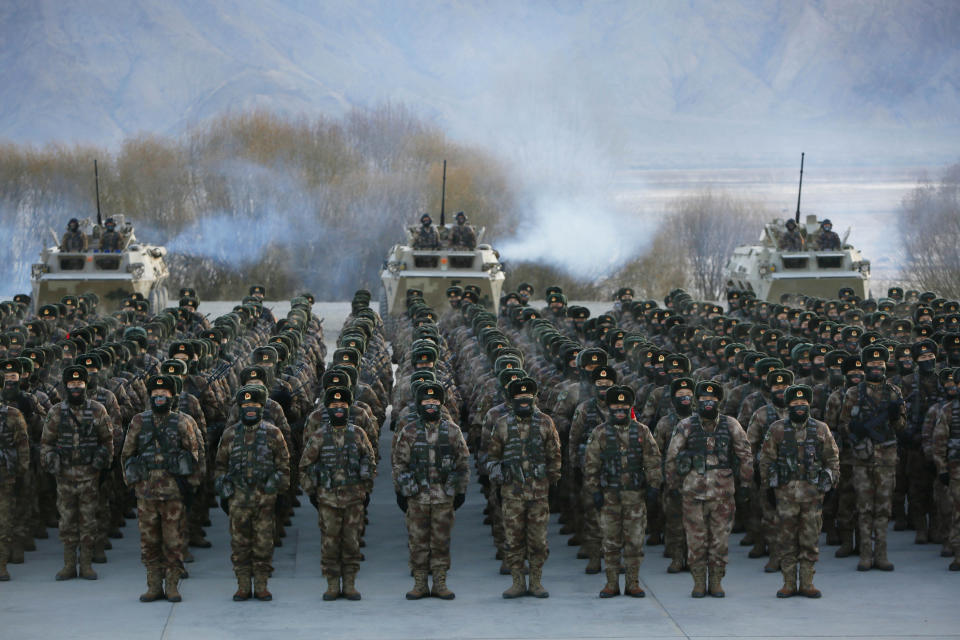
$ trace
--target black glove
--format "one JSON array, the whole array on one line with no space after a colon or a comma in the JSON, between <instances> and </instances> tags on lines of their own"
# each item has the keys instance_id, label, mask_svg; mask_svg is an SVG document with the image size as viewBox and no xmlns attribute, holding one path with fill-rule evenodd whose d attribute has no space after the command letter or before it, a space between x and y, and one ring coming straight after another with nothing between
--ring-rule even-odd
<instances>
[{"instance_id":1,"label":"black glove","mask_svg":"<svg viewBox=\"0 0 960 640\"><path fill-rule=\"evenodd\" d=\"M369 493L365 493L363 504L364 508L366 508L369 506L371 498Z\"/></svg>"},{"instance_id":2,"label":"black glove","mask_svg":"<svg viewBox=\"0 0 960 640\"><path fill-rule=\"evenodd\" d=\"M831 489L824 494L824 501L825 503L829 502L834 498L836 489L831 488Z\"/></svg>"},{"instance_id":3,"label":"black glove","mask_svg":"<svg viewBox=\"0 0 960 640\"><path fill-rule=\"evenodd\" d=\"M407 497L398 492L396 495L396 503L403 513L407 513L408 503Z\"/></svg>"},{"instance_id":4,"label":"black glove","mask_svg":"<svg viewBox=\"0 0 960 640\"><path fill-rule=\"evenodd\" d=\"M658 504L659 500L660 492L659 488L655 486L647 486L646 491L646 497L647 501L654 504Z\"/></svg>"},{"instance_id":5,"label":"black glove","mask_svg":"<svg viewBox=\"0 0 960 640\"><path fill-rule=\"evenodd\" d=\"M942 484L946 486L949 486L950 482L950 476L948 472L943 472L939 474L939 479Z\"/></svg>"},{"instance_id":6,"label":"black glove","mask_svg":"<svg viewBox=\"0 0 960 640\"><path fill-rule=\"evenodd\" d=\"M739 502L742 504L750 501L751 496L749 488L745 486L739 486L735 491L735 501Z\"/></svg>"},{"instance_id":7,"label":"black glove","mask_svg":"<svg viewBox=\"0 0 960 640\"><path fill-rule=\"evenodd\" d=\"M502 504L502 485L497 484L495 492L497 504L503 505Z\"/></svg>"},{"instance_id":8,"label":"black glove","mask_svg":"<svg viewBox=\"0 0 960 640\"><path fill-rule=\"evenodd\" d=\"M309 499L310 503L318 510L319 510L319 503L317 498L315 494L310 494Z\"/></svg>"},{"instance_id":9,"label":"black glove","mask_svg":"<svg viewBox=\"0 0 960 640\"><path fill-rule=\"evenodd\" d=\"M893 421L898 420L901 414L901 403L892 403L887 405L888 416L889 420Z\"/></svg>"},{"instance_id":10,"label":"black glove","mask_svg":"<svg viewBox=\"0 0 960 640\"><path fill-rule=\"evenodd\" d=\"M668 495L673 499L680 499L681 497L680 490L678 489L673 489L669 490Z\"/></svg>"},{"instance_id":11,"label":"black glove","mask_svg":"<svg viewBox=\"0 0 960 640\"><path fill-rule=\"evenodd\" d=\"M458 493L454 495L453 506L454 510L458 510L465 502L465 493Z\"/></svg>"},{"instance_id":12,"label":"black glove","mask_svg":"<svg viewBox=\"0 0 960 640\"><path fill-rule=\"evenodd\" d=\"M14 496L18 498L22 498L24 491L25 479L23 475L18 474L15 479L14 488Z\"/></svg>"},{"instance_id":13,"label":"black glove","mask_svg":"<svg viewBox=\"0 0 960 640\"><path fill-rule=\"evenodd\" d=\"M576 486L582 486L583 482L583 473L581 469L577 468L578 469L574 469L574 482Z\"/></svg>"},{"instance_id":14,"label":"black glove","mask_svg":"<svg viewBox=\"0 0 960 640\"><path fill-rule=\"evenodd\" d=\"M603 491L599 491L592 494L592 498L595 508L599 511L603 507L604 501Z\"/></svg>"},{"instance_id":15,"label":"black glove","mask_svg":"<svg viewBox=\"0 0 960 640\"><path fill-rule=\"evenodd\" d=\"M229 500L226 498L220 498L220 506L224 513L228 515L229 517Z\"/></svg>"},{"instance_id":16,"label":"black glove","mask_svg":"<svg viewBox=\"0 0 960 640\"><path fill-rule=\"evenodd\" d=\"M776 509L777 505L777 499L775 489L772 487L768 487L766 494L767 502L772 508Z\"/></svg>"},{"instance_id":17,"label":"black glove","mask_svg":"<svg viewBox=\"0 0 960 640\"><path fill-rule=\"evenodd\" d=\"M483 474L479 476L479 482L481 486L485 488L489 488L491 483L488 475Z\"/></svg>"}]
</instances>

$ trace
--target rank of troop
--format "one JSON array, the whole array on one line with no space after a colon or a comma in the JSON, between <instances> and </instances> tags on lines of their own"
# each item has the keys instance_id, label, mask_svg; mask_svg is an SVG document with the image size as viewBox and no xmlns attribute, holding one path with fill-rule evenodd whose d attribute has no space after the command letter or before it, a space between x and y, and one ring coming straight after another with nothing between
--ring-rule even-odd
<instances>
[{"instance_id":1,"label":"rank of troop","mask_svg":"<svg viewBox=\"0 0 960 640\"><path fill-rule=\"evenodd\" d=\"M264 287L254 285L240 306L211 322L199 312L196 291L184 289L178 307L153 311L146 300L131 298L114 314L100 314L96 295L70 296L31 315L27 295L0 304L0 366L4 381L0 411L0 580L10 580L7 565L22 563L51 526L59 528L65 562L55 579L98 578L92 564L102 563L128 519L137 518L148 589L139 599L179 601L194 547L211 547L204 530L216 505L228 514L236 600L268 600L273 557L302 495L316 508L321 534L320 565L327 583L322 600L356 600L370 497L380 460L380 435L391 406L390 474L397 504L405 519L412 586L405 598L455 598L447 582L454 513L464 505L474 467L501 573L511 578L503 598L550 597L544 582L551 512L590 574L605 573L599 597L645 596L639 575L646 547L664 545L671 573L690 572L694 597L723 597L730 533L745 530L749 558L767 558L764 571L783 574L777 597L821 596L813 581L822 531L838 557L856 557L858 570L894 570L886 549L890 516L896 530L914 529L917 544L935 543L960 571L960 409L955 376L960 373L960 303L893 287L881 300L861 300L843 290L834 301L799 297L787 305L761 302L742 292L730 291L727 310L676 289L662 303L634 300L630 288L617 291L611 311L593 318L586 307L569 306L559 287L547 289L545 309L530 307L533 288L525 284L503 298L498 316L482 306L476 288L450 287L447 309L433 310L415 288L407 291L405 314L381 318L370 306L370 292L357 291L329 362L310 294L294 297L288 315L278 321L263 303Z\"/></svg>"},{"instance_id":2,"label":"rank of troop","mask_svg":"<svg viewBox=\"0 0 960 640\"><path fill-rule=\"evenodd\" d=\"M602 599L622 593L644 597L638 574L646 546L664 544L670 573L690 571L694 597L723 597L730 533L743 531L750 558L768 558L763 571L783 574L777 597L821 597L813 582L821 532L839 557L856 557L856 570L894 570L886 548L890 516L895 530L914 529L916 544L938 543L951 571L960 571L960 408L955 377L960 371L960 304L934 294L892 287L885 298L861 300L845 289L833 301L799 296L786 304L766 303L745 292L729 291L727 308L695 300L683 290L672 291L663 302L634 300L631 288L617 290L611 311L593 318L587 307L570 306L558 286L547 289L544 309L530 307L533 287L523 284L502 298L499 316L479 305L479 289L454 286L447 290L449 308L439 314L424 303L422 291L407 291L407 315L387 320L398 370L393 407L407 407L396 432L411 440L425 437L409 423L422 413L423 389L439 399L441 419L454 451L454 422L459 421L476 464L501 573L512 577L504 598L549 596L543 582L549 515L556 512L569 545L578 547L587 574L605 573ZM443 577L448 566L449 512L429 521L445 541L430 553L443 555ZM396 481L398 503L409 511L411 496L425 499L416 482ZM440 476L455 508L462 471ZM409 598L425 594L425 565L417 565L410 547L416 585Z\"/></svg>"}]
</instances>

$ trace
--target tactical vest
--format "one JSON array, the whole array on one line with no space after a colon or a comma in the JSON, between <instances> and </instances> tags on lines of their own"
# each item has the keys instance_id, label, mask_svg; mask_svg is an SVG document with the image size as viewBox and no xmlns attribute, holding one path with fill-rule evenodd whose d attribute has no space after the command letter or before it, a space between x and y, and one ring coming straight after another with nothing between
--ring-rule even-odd
<instances>
[{"instance_id":1,"label":"tactical vest","mask_svg":"<svg viewBox=\"0 0 960 640\"><path fill-rule=\"evenodd\" d=\"M765 408L766 412L765 421L762 427L760 440L761 444L765 439L771 425L780 419L780 418L776 411L775 407L771 404L767 404Z\"/></svg>"},{"instance_id":2,"label":"tactical vest","mask_svg":"<svg viewBox=\"0 0 960 640\"><path fill-rule=\"evenodd\" d=\"M588 442L590 436L595 427L605 421L601 413L595 398L587 402L585 410L586 414L583 431L581 433L579 442L573 443L576 447L581 468L585 467L585 455Z\"/></svg>"},{"instance_id":3,"label":"tactical vest","mask_svg":"<svg viewBox=\"0 0 960 640\"><path fill-rule=\"evenodd\" d=\"M628 441L626 452L627 461L625 470L622 464L622 453L618 429L609 423L604 424L605 447L601 450L601 486L617 490L640 491L645 485L645 475L643 463L643 446L640 440L639 425L638 421L631 421L629 428ZM625 471L629 478L625 484L621 484L622 476Z\"/></svg>"},{"instance_id":4,"label":"tactical vest","mask_svg":"<svg viewBox=\"0 0 960 640\"><path fill-rule=\"evenodd\" d=\"M950 405L951 416L947 446L947 459L951 461L960 461L960 400L954 399Z\"/></svg>"},{"instance_id":5,"label":"tactical vest","mask_svg":"<svg viewBox=\"0 0 960 640\"><path fill-rule=\"evenodd\" d=\"M18 461L18 453L14 436L13 430L8 427L8 415L9 407L5 405L0 405L0 479L6 478L15 473Z\"/></svg>"},{"instance_id":6,"label":"tactical vest","mask_svg":"<svg viewBox=\"0 0 960 640\"><path fill-rule=\"evenodd\" d=\"M819 486L823 469L823 448L822 443L817 436L817 422L808 417L804 431L804 441L798 444L796 428L789 420L785 421L784 428L784 438L780 445L776 462L777 480L780 487L793 480L801 480ZM805 472L801 475L799 468L801 463Z\"/></svg>"},{"instance_id":7,"label":"tactical vest","mask_svg":"<svg viewBox=\"0 0 960 640\"><path fill-rule=\"evenodd\" d=\"M677 461L678 473L683 476L693 470L703 476L707 470L716 469L733 469L734 459L732 448L732 437L728 427L726 415L720 415L715 429L712 434L707 434L702 426L699 414L693 414L691 418L693 427L687 438L686 447L680 454ZM710 453L717 456L717 465L707 464L707 457ZM708 441L712 438L715 443L711 449Z\"/></svg>"},{"instance_id":8,"label":"tactical vest","mask_svg":"<svg viewBox=\"0 0 960 640\"><path fill-rule=\"evenodd\" d=\"M247 430L251 427L240 422L235 431L229 456L226 476L237 486L245 486L250 489L263 487L273 480L276 470L273 453L269 447L266 434L266 429L262 427L262 422L256 432L252 446L248 447L245 443Z\"/></svg>"},{"instance_id":9,"label":"tactical vest","mask_svg":"<svg viewBox=\"0 0 960 640\"><path fill-rule=\"evenodd\" d=\"M446 485L450 475L454 472L455 466L450 446L448 422L441 419L438 429L436 446L431 446L426 440L426 428L421 418L416 420L417 436L412 446L410 466L417 484L424 490L429 491L430 484L430 468L429 453L432 448L435 454L433 466L437 472L440 485Z\"/></svg>"},{"instance_id":10,"label":"tactical vest","mask_svg":"<svg viewBox=\"0 0 960 640\"><path fill-rule=\"evenodd\" d=\"M98 436L94 427L94 416L91 402L87 400L81 409L80 418L76 419L70 410L67 402L61 403L60 420L57 444L57 449L60 456L61 464L74 466L89 465L93 463L94 457L99 446Z\"/></svg>"},{"instance_id":11,"label":"tactical vest","mask_svg":"<svg viewBox=\"0 0 960 640\"><path fill-rule=\"evenodd\" d=\"M195 462L191 453L182 449L179 428L180 415L171 411L165 421L158 426L152 411L148 410L142 414L142 426L137 438L137 456L145 471L162 470L176 476L184 476L192 474L195 469Z\"/></svg>"},{"instance_id":12,"label":"tactical vest","mask_svg":"<svg viewBox=\"0 0 960 640\"><path fill-rule=\"evenodd\" d=\"M888 408L891 403L892 388L889 383L884 383L883 400L879 403L873 401L867 394L867 382L860 382L858 386L858 402L854 410L857 415L852 415L852 419L864 424L870 424L881 439L873 442L877 444L894 441L896 436L888 418ZM851 433L851 438L857 441L857 436ZM866 438L873 439L869 434Z\"/></svg>"},{"instance_id":13,"label":"tactical vest","mask_svg":"<svg viewBox=\"0 0 960 640\"><path fill-rule=\"evenodd\" d=\"M924 381L921 380L919 372L913 372L913 390L908 399L910 410L908 413L908 429L917 433L921 431L926 414L929 409L937 400L936 388L931 391L925 388ZM935 380L935 374L932 374Z\"/></svg>"},{"instance_id":14,"label":"tactical vest","mask_svg":"<svg viewBox=\"0 0 960 640\"><path fill-rule=\"evenodd\" d=\"M365 458L361 456L357 440L357 427L349 423L344 429L344 442L341 448L334 443L333 428L326 428L323 433L320 451L317 461L311 465L317 487L325 489L332 489L337 487L357 485L368 479L370 475L368 463ZM342 471L342 478L338 478L338 471Z\"/></svg>"},{"instance_id":15,"label":"tactical vest","mask_svg":"<svg viewBox=\"0 0 960 640\"><path fill-rule=\"evenodd\" d=\"M507 439L503 451L503 467L505 476L511 481L521 483L525 481L522 466L523 460L528 462L532 479L546 479L546 460L540 425L542 421L537 413L531 416L527 438L521 439L516 415L511 411L507 416Z\"/></svg>"}]
</instances>

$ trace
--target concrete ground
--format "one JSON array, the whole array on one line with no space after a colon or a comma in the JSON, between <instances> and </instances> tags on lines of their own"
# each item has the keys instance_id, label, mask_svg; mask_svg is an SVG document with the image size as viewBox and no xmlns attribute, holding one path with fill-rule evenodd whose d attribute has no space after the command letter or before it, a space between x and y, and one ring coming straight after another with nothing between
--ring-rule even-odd
<instances>
[{"instance_id":1,"label":"concrete ground","mask_svg":"<svg viewBox=\"0 0 960 640\"><path fill-rule=\"evenodd\" d=\"M482 498L477 484L472 484L465 506L458 512L453 535L453 566L447 583L457 594L455 601L406 601L403 594L413 585L408 573L404 519L395 502L387 464L382 464L372 497L365 560L357 581L363 601L321 602L325 585L319 566L320 537L315 510L303 499L282 546L274 554L273 602L231 602L235 585L230 564L226 515L215 510L208 533L213 548L192 550L197 562L188 565L191 577L182 584L183 603L139 603L138 596L145 588L145 575L140 563L136 522L128 522L104 565L96 565L100 580L55 582L53 576L61 565L61 548L54 529L22 565L9 565L12 581L0 584L0 638L15 640L62 638L132 639L223 638L431 638L762 638L960 638L960 574L948 572L937 545L913 546L913 532L890 533L890 559L897 565L894 573L855 571L856 558L834 559L832 547L825 547L815 583L825 594L820 600L774 598L781 576L762 573L763 560L750 560L733 536L725 599L690 599L690 574L667 575L661 546L650 548L640 576L648 597L601 600L596 596L604 581L602 575L588 576L553 521L550 528L551 559L546 563L544 581L551 598L504 601L499 594L510 585L510 577L500 576L488 527L482 526ZM327 340L336 337L346 305L318 305L318 312L327 314ZM389 460L389 431L380 439L384 462Z\"/></svg>"}]
</instances>

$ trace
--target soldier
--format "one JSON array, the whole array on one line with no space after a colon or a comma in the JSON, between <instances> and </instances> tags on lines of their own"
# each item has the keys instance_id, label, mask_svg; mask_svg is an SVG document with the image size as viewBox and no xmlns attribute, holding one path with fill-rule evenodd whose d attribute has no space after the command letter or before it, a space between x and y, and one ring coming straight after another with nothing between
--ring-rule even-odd
<instances>
[{"instance_id":1,"label":"soldier","mask_svg":"<svg viewBox=\"0 0 960 640\"><path fill-rule=\"evenodd\" d=\"M97 529L98 479L101 471L109 468L113 457L113 436L110 420L105 408L95 401L88 399L86 393L87 371L83 366L70 365L61 372L67 399L51 409L45 420L41 440L41 462L44 470L56 477L60 536L64 546L64 567L55 575L58 581L77 577L77 546L80 546L79 575L85 579L94 580L98 577L91 565Z\"/></svg>"},{"instance_id":2,"label":"soldier","mask_svg":"<svg viewBox=\"0 0 960 640\"><path fill-rule=\"evenodd\" d=\"M25 422L23 416L17 408L8 404L7 393L8 383L4 381L3 403L0 407L0 581L10 581L7 565L13 540L15 518L18 514L18 501L23 500L22 487L30 471L30 443ZM6 372L19 370L19 363L15 360L8 360L0 363L0 371Z\"/></svg>"},{"instance_id":3,"label":"soldier","mask_svg":"<svg viewBox=\"0 0 960 640\"><path fill-rule=\"evenodd\" d=\"M719 409L724 393L721 385L713 381L701 381L696 386L694 394L697 402L696 413L678 423L670 443L665 462L666 485L669 490L679 489L682 497L684 526L688 548L688 562L694 581L691 597L702 598L707 594L707 570L709 566L709 594L714 597L725 597L721 582L727 562L729 537L733 526L734 508L734 469L739 468L741 483L738 491L747 492L754 473L749 442L743 429L734 417L720 414Z\"/></svg>"},{"instance_id":4,"label":"soldier","mask_svg":"<svg viewBox=\"0 0 960 640\"><path fill-rule=\"evenodd\" d=\"M949 491L952 513L941 514L941 517L947 517L951 519L947 528L948 533L947 544L954 558L949 567L949 571L960 571L960 401L954 393L942 407L932 432L932 453L938 476L938 481ZM960 375L960 369L955 369L952 379L957 380Z\"/></svg>"},{"instance_id":5,"label":"soldier","mask_svg":"<svg viewBox=\"0 0 960 640\"><path fill-rule=\"evenodd\" d=\"M832 222L828 219L824 219L821 223L819 232L816 239L816 249L819 251L836 251L841 249L841 242L839 237L836 233L832 231Z\"/></svg>"},{"instance_id":6,"label":"soldier","mask_svg":"<svg viewBox=\"0 0 960 640\"><path fill-rule=\"evenodd\" d=\"M810 598L819 598L822 593L813 586L814 565L819 556L818 541L822 523L823 496L839 483L839 455L838 448L827 424L810 417L811 389L803 384L788 387L785 395L789 417L777 421L769 428L758 458L762 486L767 487L766 496L768 502L776 508L780 524L778 548L784 585L777 593L778 598L791 597L797 593L797 572L799 563L799 593Z\"/></svg>"},{"instance_id":7,"label":"soldier","mask_svg":"<svg viewBox=\"0 0 960 640\"><path fill-rule=\"evenodd\" d=\"M271 565L274 543L274 522L277 497L289 489L290 475L289 451L283 435L277 426L264 420L264 407L267 401L266 388L262 385L246 385L237 390L236 401L239 408L239 421L225 430L217 450L214 483L224 511L229 515L231 543L231 560L239 587L232 597L234 601L248 600L251 595L251 574L253 578L253 595L257 600L268 601L273 598L267 587L267 581L273 570Z\"/></svg>"},{"instance_id":8,"label":"soldier","mask_svg":"<svg viewBox=\"0 0 960 640\"><path fill-rule=\"evenodd\" d=\"M849 388L845 393L839 420L839 433L851 446L853 458L853 481L859 518L858 527L860 560L856 569L864 572L874 568L891 572L895 566L887 560L887 526L890 516L897 461L897 435L904 430L905 419L904 404L899 389L886 381L886 365L890 352L884 347L869 347L861 353L865 381Z\"/></svg>"},{"instance_id":9,"label":"soldier","mask_svg":"<svg viewBox=\"0 0 960 640\"><path fill-rule=\"evenodd\" d=\"M619 595L619 565L622 552L626 572L624 593L633 597L644 597L645 593L639 584L638 574L644 555L643 551L644 531L646 524L646 501L657 502L661 480L661 458L659 448L647 426L631 419L631 409L636 398L633 390L626 386L613 386L606 391L607 420L592 431L587 445L584 482L600 515L607 583L600 592L601 599Z\"/></svg>"},{"instance_id":10,"label":"soldier","mask_svg":"<svg viewBox=\"0 0 960 640\"><path fill-rule=\"evenodd\" d=\"M476 233L472 225L468 224L466 215L462 211L455 214L456 224L452 229L450 236L450 245L451 249L473 251L476 247Z\"/></svg>"},{"instance_id":11,"label":"soldier","mask_svg":"<svg viewBox=\"0 0 960 640\"><path fill-rule=\"evenodd\" d=\"M121 457L126 485L134 489L137 499L137 516L140 533L141 560L147 571L147 591L140 596L140 602L151 602L165 598L171 602L180 602L179 582L184 572L183 562L185 546L183 520L185 502L202 481L202 470L196 423L185 413L173 410L177 383L170 375L155 375L148 378L149 409L134 416L129 425Z\"/></svg>"},{"instance_id":12,"label":"soldier","mask_svg":"<svg viewBox=\"0 0 960 640\"><path fill-rule=\"evenodd\" d=\"M121 250L121 246L122 238L120 233L116 231L116 224L113 218L108 218L105 222L105 231L100 237L99 250L105 252L116 252Z\"/></svg>"},{"instance_id":13,"label":"soldier","mask_svg":"<svg viewBox=\"0 0 960 640\"><path fill-rule=\"evenodd\" d=\"M911 352L912 358L916 363L916 371L905 379L900 387L905 399L906 428L900 440L900 455L906 458L904 468L909 500L909 514L915 529L915 544L926 544L928 540L928 516L933 517L932 499L934 475L929 469L928 459L922 450L922 428L928 411L940 401L940 384L936 370L937 344L928 338L912 344Z\"/></svg>"},{"instance_id":14,"label":"soldier","mask_svg":"<svg viewBox=\"0 0 960 640\"><path fill-rule=\"evenodd\" d=\"M420 218L421 226L419 229L415 229L414 233L413 246L414 249L439 249L440 245L436 228L432 226L432 219L428 214L424 213Z\"/></svg>"},{"instance_id":15,"label":"soldier","mask_svg":"<svg viewBox=\"0 0 960 640\"><path fill-rule=\"evenodd\" d=\"M322 539L321 564L329 587L322 597L326 601L332 601L341 596L349 600L361 600L361 593L354 588L360 560L360 533L363 526L364 508L368 504L376 469L376 456L364 431L348 421L353 394L347 389L334 387L325 391L323 403L330 420L310 436L304 447L300 462L300 481L302 489L318 510Z\"/></svg>"},{"instance_id":16,"label":"soldier","mask_svg":"<svg viewBox=\"0 0 960 640\"><path fill-rule=\"evenodd\" d=\"M804 248L804 241L803 237L798 230L796 222L792 219L788 219L785 224L787 231L781 237L779 243L779 249L786 251L802 251Z\"/></svg>"},{"instance_id":17,"label":"soldier","mask_svg":"<svg viewBox=\"0 0 960 640\"><path fill-rule=\"evenodd\" d=\"M559 482L562 458L559 436L551 418L536 407L537 384L532 378L523 378L509 383L507 393L510 400L509 412L495 421L488 446L488 473L491 483L499 493L506 540L505 560L514 582L502 595L507 599L528 595L539 598L549 597L549 593L541 584L543 566L549 554L547 539L547 527L549 519L548 488ZM524 557L529 561L530 584L528 590L523 573Z\"/></svg>"},{"instance_id":18,"label":"soldier","mask_svg":"<svg viewBox=\"0 0 960 640\"><path fill-rule=\"evenodd\" d=\"M671 563L667 569L668 573L679 573L687 567L687 548L682 516L682 500L678 490L674 489L664 492L663 503L665 545L667 554L671 559ZM682 377L672 380L670 387L673 409L658 421L655 430L655 437L662 457L668 449L674 432L679 422L692 414L695 383L692 378Z\"/></svg>"},{"instance_id":19,"label":"soldier","mask_svg":"<svg viewBox=\"0 0 960 640\"><path fill-rule=\"evenodd\" d=\"M72 218L68 221L67 230L62 237L60 248L62 252L86 252L88 249L88 240L86 235L79 228L79 223L76 218Z\"/></svg>"},{"instance_id":20,"label":"soldier","mask_svg":"<svg viewBox=\"0 0 960 640\"><path fill-rule=\"evenodd\" d=\"M444 388L436 382L424 382L417 387L415 397L417 419L407 423L397 435L392 448L392 473L398 506L405 512L411 566L416 584L406 595L407 600L417 600L430 595L446 600L454 600L455 594L446 587L446 575L450 565L450 540L455 511L464 503L469 479L469 452L460 428L453 422L441 418ZM433 573L432 591L427 586L427 571Z\"/></svg>"}]
</instances>

